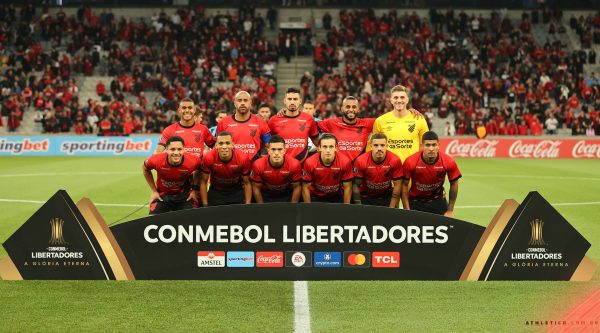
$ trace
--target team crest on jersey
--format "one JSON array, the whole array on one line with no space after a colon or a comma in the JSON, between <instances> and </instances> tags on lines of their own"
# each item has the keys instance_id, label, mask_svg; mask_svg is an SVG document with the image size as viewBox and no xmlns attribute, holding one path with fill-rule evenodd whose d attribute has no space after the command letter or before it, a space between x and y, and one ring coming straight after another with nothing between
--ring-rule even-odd
<instances>
[{"instance_id":1,"label":"team crest on jersey","mask_svg":"<svg viewBox=\"0 0 600 333\"><path fill-rule=\"evenodd\" d=\"M358 135L362 134L363 130L362 126L361 128L360 126L357 131L357 134L360 134Z\"/></svg>"},{"instance_id":2,"label":"team crest on jersey","mask_svg":"<svg viewBox=\"0 0 600 333\"><path fill-rule=\"evenodd\" d=\"M202 136L200 135L202 134L198 134L194 136L195 143L196 142L200 142Z\"/></svg>"},{"instance_id":3,"label":"team crest on jersey","mask_svg":"<svg viewBox=\"0 0 600 333\"><path fill-rule=\"evenodd\" d=\"M250 130L250 135L251 137L255 137L258 129L252 129L254 130Z\"/></svg>"},{"instance_id":4,"label":"team crest on jersey","mask_svg":"<svg viewBox=\"0 0 600 333\"><path fill-rule=\"evenodd\" d=\"M333 174L333 178L336 180L339 180L341 177L341 172L337 172Z\"/></svg>"},{"instance_id":5,"label":"team crest on jersey","mask_svg":"<svg viewBox=\"0 0 600 333\"><path fill-rule=\"evenodd\" d=\"M412 124L408 126L408 131L411 133L415 130L416 124Z\"/></svg>"},{"instance_id":6,"label":"team crest on jersey","mask_svg":"<svg viewBox=\"0 0 600 333\"><path fill-rule=\"evenodd\" d=\"M442 172L438 172L437 175L438 178L443 178L445 175L445 171L440 171Z\"/></svg>"},{"instance_id":7,"label":"team crest on jersey","mask_svg":"<svg viewBox=\"0 0 600 333\"><path fill-rule=\"evenodd\" d=\"M392 171L393 171L391 168L389 169L385 172L384 176L387 178L391 177Z\"/></svg>"},{"instance_id":8,"label":"team crest on jersey","mask_svg":"<svg viewBox=\"0 0 600 333\"><path fill-rule=\"evenodd\" d=\"M305 131L306 127L306 123L303 123L302 125L301 123L299 127L300 131Z\"/></svg>"}]
</instances>

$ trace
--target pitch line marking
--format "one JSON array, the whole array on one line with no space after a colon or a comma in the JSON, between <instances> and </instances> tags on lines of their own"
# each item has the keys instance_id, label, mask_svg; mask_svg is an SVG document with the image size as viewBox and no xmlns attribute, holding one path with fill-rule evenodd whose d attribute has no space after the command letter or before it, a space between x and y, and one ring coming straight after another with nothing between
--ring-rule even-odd
<instances>
[{"instance_id":1,"label":"pitch line marking","mask_svg":"<svg viewBox=\"0 0 600 333\"><path fill-rule=\"evenodd\" d=\"M308 281L294 281L294 333L311 333L311 323L308 290Z\"/></svg>"},{"instance_id":2,"label":"pitch line marking","mask_svg":"<svg viewBox=\"0 0 600 333\"><path fill-rule=\"evenodd\" d=\"M0 178L24 177L47 176L89 176L112 175L136 175L140 172L119 172L101 171L96 172L65 172L43 173L24 173L4 174L0 174Z\"/></svg>"},{"instance_id":3,"label":"pitch line marking","mask_svg":"<svg viewBox=\"0 0 600 333\"><path fill-rule=\"evenodd\" d=\"M535 179L540 179L563 180L571 180L592 181L600 181L600 177L586 177L564 176L546 176L524 175L519 175L497 174L475 174L467 173L464 177L474 177L497 178L512 178Z\"/></svg>"}]
</instances>

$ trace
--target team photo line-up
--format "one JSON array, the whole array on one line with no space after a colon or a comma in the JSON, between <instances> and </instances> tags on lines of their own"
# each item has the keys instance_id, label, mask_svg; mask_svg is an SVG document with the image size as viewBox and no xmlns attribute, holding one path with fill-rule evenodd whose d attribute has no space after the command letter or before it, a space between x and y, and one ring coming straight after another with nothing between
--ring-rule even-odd
<instances>
[{"instance_id":1,"label":"team photo line-up","mask_svg":"<svg viewBox=\"0 0 600 333\"><path fill-rule=\"evenodd\" d=\"M302 98L299 89L289 88L284 95L283 108L275 115L258 111L256 115L252 111L252 96L246 91L238 91L234 98L235 114L220 113L217 126L210 129L200 123L201 112L190 98L181 99L178 107L179 121L165 128L155 153L143 162L143 174L152 192L149 201L151 215L177 210L219 205L282 202L320 202L373 205L411 210L423 211L452 217L461 174L454 159L440 151L438 135L429 129L424 117L416 110L409 108L408 90L402 85L391 88L390 102L394 109L377 118L359 118L359 101L351 95L342 100L341 117L317 121L310 112L309 102L301 110ZM448 199L443 184L447 176L450 184ZM152 170L157 174L156 182Z\"/></svg>"}]
</instances>

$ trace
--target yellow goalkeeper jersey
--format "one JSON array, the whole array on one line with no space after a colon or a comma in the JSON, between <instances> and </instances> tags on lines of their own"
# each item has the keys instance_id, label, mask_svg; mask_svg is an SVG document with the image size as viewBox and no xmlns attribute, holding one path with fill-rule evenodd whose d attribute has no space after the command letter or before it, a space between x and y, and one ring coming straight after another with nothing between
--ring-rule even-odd
<instances>
[{"instance_id":1,"label":"yellow goalkeeper jersey","mask_svg":"<svg viewBox=\"0 0 600 333\"><path fill-rule=\"evenodd\" d=\"M423 134L429 130L427 123L423 117L417 119L412 113L408 113L405 117L395 117L393 110L376 118L373 128L373 133L382 133L386 135L388 139L388 149L397 155L403 163L411 155L419 151L420 143Z\"/></svg>"}]
</instances>

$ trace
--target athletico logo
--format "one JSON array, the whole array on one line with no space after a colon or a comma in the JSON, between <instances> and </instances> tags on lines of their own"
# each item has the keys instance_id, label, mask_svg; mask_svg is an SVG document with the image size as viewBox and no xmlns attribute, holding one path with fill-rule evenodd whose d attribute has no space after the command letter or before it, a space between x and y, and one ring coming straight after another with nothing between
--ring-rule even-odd
<instances>
[{"instance_id":1,"label":"athletico logo","mask_svg":"<svg viewBox=\"0 0 600 333\"><path fill-rule=\"evenodd\" d=\"M225 267L225 251L198 251L198 267Z\"/></svg>"},{"instance_id":2,"label":"athletico logo","mask_svg":"<svg viewBox=\"0 0 600 333\"><path fill-rule=\"evenodd\" d=\"M250 251L228 251L227 254L227 267L254 267L254 261L255 259L254 252Z\"/></svg>"},{"instance_id":3,"label":"athletico logo","mask_svg":"<svg viewBox=\"0 0 600 333\"><path fill-rule=\"evenodd\" d=\"M344 260L343 267L350 268L366 268L370 267L371 263L371 257L369 252L358 252L360 251L355 252L346 251L344 254Z\"/></svg>"},{"instance_id":4,"label":"athletico logo","mask_svg":"<svg viewBox=\"0 0 600 333\"><path fill-rule=\"evenodd\" d=\"M256 267L284 267L284 259L283 252L256 252Z\"/></svg>"},{"instance_id":5,"label":"athletico logo","mask_svg":"<svg viewBox=\"0 0 600 333\"><path fill-rule=\"evenodd\" d=\"M308 251L286 251L285 256L285 267L312 267L312 253Z\"/></svg>"},{"instance_id":6,"label":"athletico logo","mask_svg":"<svg viewBox=\"0 0 600 333\"><path fill-rule=\"evenodd\" d=\"M28 138L23 138L25 139L14 141L9 141L6 139L0 139L0 153L9 153L13 155L18 155L23 153L34 152L39 152L43 153L49 151L49 140L45 139L40 141L33 141Z\"/></svg>"},{"instance_id":7,"label":"athletico logo","mask_svg":"<svg viewBox=\"0 0 600 333\"><path fill-rule=\"evenodd\" d=\"M330 268L341 267L341 252L314 252L314 268Z\"/></svg>"},{"instance_id":8,"label":"athletico logo","mask_svg":"<svg viewBox=\"0 0 600 333\"><path fill-rule=\"evenodd\" d=\"M400 268L400 252L372 252L372 267L377 268Z\"/></svg>"}]
</instances>

